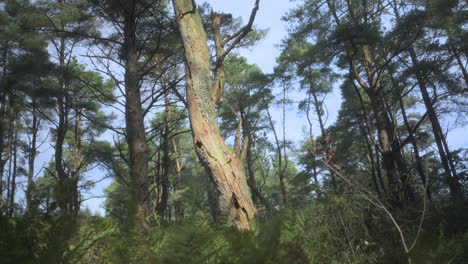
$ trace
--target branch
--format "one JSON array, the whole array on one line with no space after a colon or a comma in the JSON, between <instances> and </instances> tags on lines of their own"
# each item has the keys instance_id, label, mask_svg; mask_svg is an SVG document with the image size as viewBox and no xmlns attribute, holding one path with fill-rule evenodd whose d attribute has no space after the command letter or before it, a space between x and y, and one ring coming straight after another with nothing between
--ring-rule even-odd
<instances>
[{"instance_id":1,"label":"branch","mask_svg":"<svg viewBox=\"0 0 468 264\"><path fill-rule=\"evenodd\" d=\"M235 47L252 29L253 23L255 19L255 17L259 8L259 4L260 0L256 0L249 19L249 22L242 28L232 36L226 40L225 39L224 44L227 44L228 41L232 40L231 44L217 59L215 70L222 64L225 58Z\"/></svg>"}]
</instances>

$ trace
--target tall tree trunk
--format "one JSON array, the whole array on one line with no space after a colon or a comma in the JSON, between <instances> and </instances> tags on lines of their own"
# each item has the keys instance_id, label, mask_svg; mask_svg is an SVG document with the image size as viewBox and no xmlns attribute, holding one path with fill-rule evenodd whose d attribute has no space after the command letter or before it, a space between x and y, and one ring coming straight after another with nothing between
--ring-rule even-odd
<instances>
[{"instance_id":1,"label":"tall tree trunk","mask_svg":"<svg viewBox=\"0 0 468 264\"><path fill-rule=\"evenodd\" d=\"M322 114L322 110L315 90L313 89L311 84L310 91L312 94L314 101L315 111L316 111L322 136L322 141L320 142L322 151L325 158L325 162L330 165L333 166L333 161L332 163L333 155L332 150L330 146L328 133L326 132ZM329 166L330 179L331 178L332 187L335 191L339 190L337 185L335 171L330 167Z\"/></svg>"},{"instance_id":2,"label":"tall tree trunk","mask_svg":"<svg viewBox=\"0 0 468 264\"><path fill-rule=\"evenodd\" d=\"M14 129L13 153L12 151L13 158L13 164L11 182L11 188L9 204L9 216L12 217L14 213L14 204L16 192L16 181L18 168L17 163L18 154L17 150L18 146L18 131L17 124L15 124L13 129Z\"/></svg>"},{"instance_id":3,"label":"tall tree trunk","mask_svg":"<svg viewBox=\"0 0 468 264\"><path fill-rule=\"evenodd\" d=\"M252 147L253 143L252 139L254 135L251 131L251 127L247 119L248 114L244 113L246 112L240 97L238 103L239 113L238 118L240 119L239 122L237 134L236 136L238 141L236 147L240 149L240 133L239 129L243 128L242 129L242 135L244 139L245 153L245 157L241 157L246 160L245 161L247 172L247 182L252 192L254 203L258 201L270 212L273 210L273 206L269 200L264 196L258 188L255 178L254 165L254 161L252 155Z\"/></svg>"},{"instance_id":4,"label":"tall tree trunk","mask_svg":"<svg viewBox=\"0 0 468 264\"><path fill-rule=\"evenodd\" d=\"M26 212L30 212L32 204L32 193L34 189L34 175L35 169L34 171L35 166L34 165L36 157L37 151L37 138L39 129L40 121L37 115L37 100L33 96L31 106L32 123L30 128L31 133L30 138L31 136L31 141L29 145L28 160L28 174L27 187L25 195L26 197Z\"/></svg>"},{"instance_id":5,"label":"tall tree trunk","mask_svg":"<svg viewBox=\"0 0 468 264\"><path fill-rule=\"evenodd\" d=\"M399 205L401 199L400 194L400 177L397 165L397 160L402 157L395 153L400 150L395 148L394 126L390 120L384 104L384 96L377 85L379 83L371 78L369 78L370 87L362 81L354 66L352 72L354 78L357 79L361 87L369 98L376 126L378 142L376 147L382 156L382 161L387 181L387 194L394 205ZM365 108L360 93L353 80L353 85L360 100L362 109L365 115L367 116ZM373 129L369 127L369 136L371 136ZM371 122L367 121L368 126L371 126ZM368 57L366 60L370 60Z\"/></svg>"},{"instance_id":6,"label":"tall tree trunk","mask_svg":"<svg viewBox=\"0 0 468 264\"><path fill-rule=\"evenodd\" d=\"M379 144L379 148L381 152L382 156L383 166L386 173L386 177L388 181L388 190L390 194L392 199L396 201L400 200L400 196L399 183L400 182L399 175L396 164L396 158L393 151L392 147L394 139L393 127L390 123L383 108L383 104L380 96L380 100L377 95L371 97L371 102L376 122Z\"/></svg>"},{"instance_id":7,"label":"tall tree trunk","mask_svg":"<svg viewBox=\"0 0 468 264\"><path fill-rule=\"evenodd\" d=\"M129 164L131 183L131 200L129 206L129 223L131 228L135 224L135 220L142 223L146 213L146 198L148 194L148 148L145 131L144 120L144 116L141 103L140 78L138 63L138 57L136 43L136 29L137 25L136 10L136 1L128 1L124 19L124 47L125 69L125 93L126 105L125 109L126 131L126 138L129 149Z\"/></svg>"},{"instance_id":8,"label":"tall tree trunk","mask_svg":"<svg viewBox=\"0 0 468 264\"><path fill-rule=\"evenodd\" d=\"M281 146L276 130L274 126L273 119L267 107L266 111L270 126L271 129L273 133L275 141L277 154L278 171L278 175L283 203L285 206L287 203L287 194L285 186L284 178L285 174L285 170L283 167L283 154Z\"/></svg>"},{"instance_id":9,"label":"tall tree trunk","mask_svg":"<svg viewBox=\"0 0 468 264\"><path fill-rule=\"evenodd\" d=\"M371 165L374 171L372 176L376 176L380 184L381 192L379 190L378 184L376 185L376 189L377 193L383 194L387 192L385 185L382 178L382 173L380 165L381 162L378 154L379 152L379 146L375 139L373 135L375 134L375 129L371 121L367 110L362 97L358 88L353 81L353 86L356 93L359 99L361 109L362 113L362 117L360 118L361 122L358 122L359 127L363 137L364 137L368 150L370 157ZM365 126L362 124L366 124Z\"/></svg>"},{"instance_id":10,"label":"tall tree trunk","mask_svg":"<svg viewBox=\"0 0 468 264\"><path fill-rule=\"evenodd\" d=\"M4 139L7 125L6 119L7 109L7 96L8 84L6 79L7 77L8 50L5 48L3 52L3 65L2 78L0 81L0 85L4 88L0 92L0 201L3 193L3 179L4 169L6 164L5 145Z\"/></svg>"},{"instance_id":11,"label":"tall tree trunk","mask_svg":"<svg viewBox=\"0 0 468 264\"><path fill-rule=\"evenodd\" d=\"M253 166L254 164L252 154L252 148L251 141L250 139L246 150L247 151L246 156L246 161L248 178L247 181L250 188L252 192L254 198L257 198L269 212L273 211L273 206L269 200L264 196L258 188L256 183L254 170Z\"/></svg>"},{"instance_id":12,"label":"tall tree trunk","mask_svg":"<svg viewBox=\"0 0 468 264\"><path fill-rule=\"evenodd\" d=\"M169 144L170 130L169 124L171 120L170 105L167 96L166 92L165 99L165 117L164 128L161 134L161 150L163 154L162 163L162 169L161 180L160 182L162 190L161 194L161 198L157 206L156 210L159 216L163 219L165 215L165 212L168 206L169 194L170 180L169 182L171 163Z\"/></svg>"},{"instance_id":13,"label":"tall tree trunk","mask_svg":"<svg viewBox=\"0 0 468 264\"><path fill-rule=\"evenodd\" d=\"M175 177L173 183L174 192L178 190L182 180L182 164L180 160L178 149L175 137L172 137L171 142L172 150L170 151L176 155L175 160ZM184 209L182 204L181 201L175 201L174 203L174 207L175 219L177 223L182 223L182 222L184 215Z\"/></svg>"},{"instance_id":14,"label":"tall tree trunk","mask_svg":"<svg viewBox=\"0 0 468 264\"><path fill-rule=\"evenodd\" d=\"M6 114L7 110L6 105L6 93L2 90L0 101L0 199L1 199L3 192L3 178L4 170L7 160L8 155L7 151L7 147L4 140L7 124Z\"/></svg>"},{"instance_id":15,"label":"tall tree trunk","mask_svg":"<svg viewBox=\"0 0 468 264\"><path fill-rule=\"evenodd\" d=\"M75 116L74 139L73 147L71 153L72 157L71 158L71 182L69 187L70 195L71 212L69 213L77 214L80 208L80 196L78 188L78 183L81 176L81 173L80 173L82 165L81 150L81 137L82 121L82 117L79 109L75 109Z\"/></svg>"},{"instance_id":16,"label":"tall tree trunk","mask_svg":"<svg viewBox=\"0 0 468 264\"><path fill-rule=\"evenodd\" d=\"M428 116L432 126L434 136L438 150L444 170L447 184L448 184L451 195L454 198L459 198L463 197L462 190L456 171L453 165L453 161L451 159L450 152L437 115L431 98L427 89L426 82L423 77L421 73L417 71L415 74L420 91L423 98L423 101L427 110ZM419 62L415 51L413 47L410 47L409 52L411 60L413 65L417 65Z\"/></svg>"},{"instance_id":17,"label":"tall tree trunk","mask_svg":"<svg viewBox=\"0 0 468 264\"><path fill-rule=\"evenodd\" d=\"M60 90L57 98L58 116L58 123L56 129L56 135L54 148L55 152L54 158L55 164L55 168L59 182L58 183L58 203L62 213L69 213L69 203L68 203L70 194L68 191L69 182L67 180L67 174L64 167L63 160L63 146L68 128L68 112L67 101L68 103L67 94L67 87L65 79L66 74L65 55L65 38L60 38L60 45L57 51L58 52L60 72L59 79L59 88Z\"/></svg>"},{"instance_id":18,"label":"tall tree trunk","mask_svg":"<svg viewBox=\"0 0 468 264\"><path fill-rule=\"evenodd\" d=\"M12 199L14 199L14 191L11 187L12 175L15 179L16 169L16 160L14 156L15 169L12 168L12 158L11 160L12 155L15 155L16 142L15 138L16 134L16 122L15 95L11 90L8 97L8 108L7 112L8 118L7 133L8 131L7 138L6 147L4 151L4 157L0 157L4 167L9 160L9 167L7 181L7 197L6 201L7 207L11 204ZM6 213L10 213L9 209Z\"/></svg>"},{"instance_id":19,"label":"tall tree trunk","mask_svg":"<svg viewBox=\"0 0 468 264\"><path fill-rule=\"evenodd\" d=\"M400 149L393 149L395 145L394 127L388 115L384 102L385 95L380 86L380 81L381 75L377 73L380 71L375 65L371 52L366 44L359 44L352 39L348 41L352 48L346 51L350 68L350 73L354 87L355 85L354 80L356 80L360 86L369 97L374 119L375 119L378 138L378 149L382 156L383 165L388 183L388 192L390 201L396 206L400 205L401 200L400 175L398 170L397 163L403 164L403 160L398 161L400 155L396 152ZM363 18L368 24L368 10L364 10L364 13L356 17L355 8L352 4L352 1L346 1L347 9L347 15L352 21L356 22ZM341 24L334 5L331 1L327 0L327 4L332 14L337 25ZM356 52L359 53L359 57L354 56ZM359 96L360 96L358 89L355 89ZM357 65L362 65L359 70ZM360 62L355 63L356 60Z\"/></svg>"},{"instance_id":20,"label":"tall tree trunk","mask_svg":"<svg viewBox=\"0 0 468 264\"><path fill-rule=\"evenodd\" d=\"M429 94L424 76L420 71L416 71L415 75L429 118L438 150L445 174L445 179L449 188L452 197L456 199L463 197L462 190L453 162L450 156L450 152L437 115L431 98ZM413 67L414 66L418 65L419 61L414 47L410 44L408 50ZM394 0L392 7L397 20L400 16L397 8L397 4ZM464 75L465 79L466 75Z\"/></svg>"},{"instance_id":21,"label":"tall tree trunk","mask_svg":"<svg viewBox=\"0 0 468 264\"><path fill-rule=\"evenodd\" d=\"M192 0L173 0L174 7L185 50L187 89L187 102L194 144L198 156L215 185L218 198L217 203L221 216L221 220L229 226L235 226L240 229L249 229L249 220L253 218L256 210L253 204L244 169L240 158L233 149L226 145L220 133L216 119L215 106L217 98L213 98L213 83L211 77L211 68L206 33L204 29L200 15Z\"/></svg>"}]
</instances>

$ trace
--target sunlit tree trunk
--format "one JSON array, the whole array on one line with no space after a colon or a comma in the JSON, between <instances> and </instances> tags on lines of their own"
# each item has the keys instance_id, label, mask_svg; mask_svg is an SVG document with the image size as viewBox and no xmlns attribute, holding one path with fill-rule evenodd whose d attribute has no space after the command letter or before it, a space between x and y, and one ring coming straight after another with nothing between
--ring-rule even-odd
<instances>
[{"instance_id":1,"label":"sunlit tree trunk","mask_svg":"<svg viewBox=\"0 0 468 264\"><path fill-rule=\"evenodd\" d=\"M194 144L198 156L215 185L218 198L217 203L221 216L221 220L229 226L235 226L240 229L249 229L249 220L253 218L256 210L253 204L244 169L240 158L233 149L227 146L221 136L216 119L215 104L218 98L213 98L213 82L211 76L211 67L206 34L198 11L192 0L173 0L174 7L185 50L187 90L187 102Z\"/></svg>"}]
</instances>

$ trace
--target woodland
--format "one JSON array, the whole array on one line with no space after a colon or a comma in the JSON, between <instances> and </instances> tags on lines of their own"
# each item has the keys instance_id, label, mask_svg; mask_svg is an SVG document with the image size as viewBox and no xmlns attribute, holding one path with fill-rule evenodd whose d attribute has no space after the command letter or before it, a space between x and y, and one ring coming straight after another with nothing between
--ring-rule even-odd
<instances>
[{"instance_id":1,"label":"woodland","mask_svg":"<svg viewBox=\"0 0 468 264\"><path fill-rule=\"evenodd\" d=\"M288 32L276 46L279 52L272 72L265 72L241 51L252 49L276 28L259 28L255 22L263 7L279 1L255 0L238 2L250 5L244 19L196 0L0 0L0 263L385 263L468 263L468 137L452 132L468 129L468 1L459 0L295 0L293 8L283 10L282 22ZM92 211L86 204L96 198L88 193L103 181L110 182L101 192L100 211ZM301 140L293 139L286 121L293 115L300 117ZM338 113L329 113L330 97L335 93L341 98Z\"/></svg>"}]
</instances>

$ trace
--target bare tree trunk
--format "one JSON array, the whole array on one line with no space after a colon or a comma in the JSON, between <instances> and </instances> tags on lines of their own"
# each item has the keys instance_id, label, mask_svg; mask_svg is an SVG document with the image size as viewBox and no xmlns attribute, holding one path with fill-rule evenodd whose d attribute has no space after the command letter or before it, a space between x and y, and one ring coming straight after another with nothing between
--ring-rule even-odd
<instances>
[{"instance_id":1,"label":"bare tree trunk","mask_svg":"<svg viewBox=\"0 0 468 264\"><path fill-rule=\"evenodd\" d=\"M226 145L220 133L216 119L215 104L218 99L213 97L213 84L211 76L211 68L206 33L203 27L202 21L194 2L190 0L173 0L174 7L185 50L187 89L187 102L194 144L198 156L215 185L218 198L217 203L221 216L221 221L230 226L235 226L240 229L249 229L249 220L253 218L256 210L253 204L244 169L239 155L231 148Z\"/></svg>"}]
</instances>

